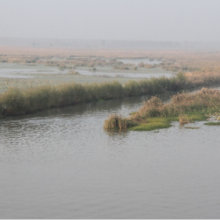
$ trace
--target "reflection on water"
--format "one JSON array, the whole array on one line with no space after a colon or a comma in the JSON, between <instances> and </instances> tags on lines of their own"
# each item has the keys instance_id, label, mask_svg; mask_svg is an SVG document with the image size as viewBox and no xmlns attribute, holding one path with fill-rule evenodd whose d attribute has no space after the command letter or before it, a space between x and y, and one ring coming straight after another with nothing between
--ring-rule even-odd
<instances>
[{"instance_id":1,"label":"reflection on water","mask_svg":"<svg viewBox=\"0 0 220 220\"><path fill-rule=\"evenodd\" d=\"M0 218L7 218L216 218L220 217L219 204L220 200L219 191L220 178L219 169L220 162L219 133L219 127L205 127L202 122L197 122L191 126L200 128L194 130L179 128L179 122L174 122L172 128L149 132L106 132L103 128L104 121L111 112L126 115L138 109L143 101L150 97L140 97L94 103L82 104L71 107L43 112L27 116L1 120L0 129L0 174L1 178L0 185ZM168 100L170 95L162 95L163 100Z\"/></svg>"}]
</instances>

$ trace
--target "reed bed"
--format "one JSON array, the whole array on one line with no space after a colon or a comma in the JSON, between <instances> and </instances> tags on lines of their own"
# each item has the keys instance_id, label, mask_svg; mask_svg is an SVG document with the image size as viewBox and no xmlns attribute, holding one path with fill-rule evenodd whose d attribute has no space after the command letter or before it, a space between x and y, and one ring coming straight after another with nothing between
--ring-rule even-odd
<instances>
[{"instance_id":1,"label":"reed bed","mask_svg":"<svg viewBox=\"0 0 220 220\"><path fill-rule=\"evenodd\" d=\"M6 47L5 54L0 57L1 62L17 62L33 64L41 62L49 62L48 65L61 65L61 67L74 65L84 65L92 67L98 65L102 66L111 65L113 66L117 64L117 68L130 66L116 61L115 56L120 57L147 57L150 59L160 59L162 63L157 66L166 69L173 69L176 71L183 70L184 72L178 73L176 77L168 78L164 77L158 78L147 79L140 81L129 81L123 85L117 82L83 85L72 83L61 85L51 85L39 86L35 88L19 89L12 88L0 95L0 117L24 114L45 110L50 108L67 106L82 102L88 102L102 100L114 99L133 96L160 94L169 91L181 91L179 90L194 88L198 86L205 86L220 83L220 64L219 66L220 57L220 53L205 54L191 53L173 51L155 52L122 52L116 51L112 52L102 51L97 51L96 57L91 57L90 51L77 51L76 53L72 51L58 51L52 50L50 51L41 49L34 51L30 49L24 55L20 55L23 48L18 51ZM61 59L59 61L47 60L52 58L52 54L57 56ZM112 58L108 61L101 60L97 56ZM152 66L146 65L145 68L157 67L154 65ZM152 110L152 115L157 113ZM160 102L156 99L152 101Z\"/></svg>"},{"instance_id":2,"label":"reed bed","mask_svg":"<svg viewBox=\"0 0 220 220\"><path fill-rule=\"evenodd\" d=\"M114 115L110 115L109 118L105 121L104 128L109 129L115 129L113 128L117 127L121 130L124 130L128 128L129 124L128 125L127 120L124 119L120 116L122 115L112 114Z\"/></svg>"},{"instance_id":3,"label":"reed bed","mask_svg":"<svg viewBox=\"0 0 220 220\"><path fill-rule=\"evenodd\" d=\"M140 108L138 112L132 115L132 118L135 119L141 117L141 118L156 117L167 117L178 116L187 112L199 111L203 109L208 109L206 108L214 107L219 108L220 106L220 91L215 89L211 89L203 88L198 93L194 93L184 92L173 96L170 103L164 104L158 97L154 97L149 100Z\"/></svg>"},{"instance_id":4,"label":"reed bed","mask_svg":"<svg viewBox=\"0 0 220 220\"><path fill-rule=\"evenodd\" d=\"M58 107L62 107L84 102L91 102L101 100L117 99L125 97L136 96L150 94L157 94L169 91L178 91L183 89L192 88L198 85L205 84L220 83L220 75L216 74L216 75L205 76L199 83L195 80L194 81L183 73L178 73L176 77L168 78L164 77L147 79L138 82L134 81L129 81L123 86L118 82L114 81L109 83L91 84L84 84L84 85L72 83L54 86L52 85L39 86L34 88L22 89L11 88L0 95L0 117L26 114ZM162 103L156 98L154 98L149 105L153 105L158 102L162 107ZM152 110L152 116L157 113Z\"/></svg>"},{"instance_id":5,"label":"reed bed","mask_svg":"<svg viewBox=\"0 0 220 220\"><path fill-rule=\"evenodd\" d=\"M184 124L192 122L194 120L203 120L209 116L214 115L220 115L220 90L203 88L198 93L194 93L184 92L173 96L170 103L164 104L157 96L153 97L144 104L138 111L127 118L123 119L128 121L126 122L135 125L136 123L137 128L134 127L134 130L145 130L144 127L153 126L156 121L157 125L153 129L164 127L169 127L170 121L179 119L180 124ZM161 126L161 123L157 122L163 120L162 123L165 124ZM118 128L116 123L114 127L114 129ZM108 121L104 122L108 124ZM154 123L149 123L153 121ZM114 116L117 117L117 115ZM154 119L154 121L151 120Z\"/></svg>"},{"instance_id":6,"label":"reed bed","mask_svg":"<svg viewBox=\"0 0 220 220\"><path fill-rule=\"evenodd\" d=\"M181 73L178 77L174 77L170 79L163 77L159 78L155 78L143 80L139 82L131 81L127 83L123 86L119 83L115 81L110 83L90 84L81 85L81 84L72 83L54 86L50 85L40 86L33 88L22 89L10 88L5 92L0 95L0 117L26 114L49 109L57 107L62 107L84 102L91 102L101 100L118 99L118 98L148 94L158 93L166 91L171 91L180 89L184 87L182 77Z\"/></svg>"},{"instance_id":7,"label":"reed bed","mask_svg":"<svg viewBox=\"0 0 220 220\"><path fill-rule=\"evenodd\" d=\"M187 124L191 122L190 121L188 115L184 114L180 114L182 115L179 115L179 121L181 125Z\"/></svg>"},{"instance_id":8,"label":"reed bed","mask_svg":"<svg viewBox=\"0 0 220 220\"><path fill-rule=\"evenodd\" d=\"M91 101L114 99L121 98L123 92L121 83L116 82L106 83L85 85L77 84L65 84L58 86L42 86L30 89L18 89L12 88L8 90L0 95L0 117L9 116L21 115L45 110L56 107L62 107L72 105L79 103Z\"/></svg>"}]
</instances>

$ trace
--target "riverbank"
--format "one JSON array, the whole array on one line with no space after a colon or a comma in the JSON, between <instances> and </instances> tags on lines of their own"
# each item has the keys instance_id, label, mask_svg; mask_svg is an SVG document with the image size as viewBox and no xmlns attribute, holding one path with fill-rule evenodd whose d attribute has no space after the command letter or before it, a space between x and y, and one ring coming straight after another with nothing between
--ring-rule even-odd
<instances>
[{"instance_id":1,"label":"riverbank","mask_svg":"<svg viewBox=\"0 0 220 220\"><path fill-rule=\"evenodd\" d=\"M203 88L198 93L194 93L184 92L173 96L170 103L164 103L156 96L145 102L143 106L136 112L131 114L131 116L127 118L123 118L117 115L110 115L108 119L105 121L104 128L109 130L114 129L124 130L126 129L140 131L148 131L158 129L171 127L171 121L179 121L181 125L197 121L203 121L210 117L216 117L219 121L220 109L220 92L219 90ZM206 123L206 125L219 125L219 122L213 122L211 123Z\"/></svg>"},{"instance_id":2,"label":"riverbank","mask_svg":"<svg viewBox=\"0 0 220 220\"><path fill-rule=\"evenodd\" d=\"M20 115L28 114L53 108L62 107L84 102L90 102L113 99L117 99L125 97L159 94L166 92L174 92L194 88L203 85L210 85L220 83L220 74L201 74L197 76L188 76L183 73L178 73L176 77L167 78L165 77L146 79L138 82L132 81L127 82L123 85L116 81L108 83L90 84L81 85L81 84L72 83L54 86L44 86L28 89L18 89L12 88L8 90L0 95L0 117Z\"/></svg>"},{"instance_id":3,"label":"riverbank","mask_svg":"<svg viewBox=\"0 0 220 220\"><path fill-rule=\"evenodd\" d=\"M62 108L49 110L27 115L2 119L0 125L1 131L0 142L1 158L0 162L1 168L1 181L0 186L2 202L1 218L26 218L24 217L40 218L38 213L51 218L55 218L50 207L56 207L61 215L67 218L72 218L72 208L77 204L74 214L76 218L102 218L106 216L114 218L131 218L131 212L134 217L143 218L160 218L164 216L176 218L179 216L187 218L198 217L201 212L206 213L207 218L218 218L218 206L220 199L216 193L219 185L217 176L219 164L219 127L205 125L201 122L179 126L179 122L173 122L171 128L144 132L107 131L102 128L105 118L113 112L126 116L138 110L144 101L150 98L150 96L139 96L100 102L84 103ZM169 95L162 94L158 96L166 103L169 99ZM61 201L53 198L59 198L61 185L63 196ZM194 209L188 199L192 200L197 199ZM168 208L164 209L164 201L167 197ZM200 128L198 129L188 129L188 125ZM153 204L159 211L155 211L149 204ZM197 190L196 194L190 193L192 188ZM30 194L33 188L36 189L36 193ZM207 206L207 199L211 202L211 206ZM83 191L90 183L88 191ZM144 205L143 212L138 209ZM119 208L115 211L115 202ZM97 201L94 206L94 195ZM211 180L206 176L211 174ZM192 210L186 213L185 209ZM34 205L29 203L34 200ZM39 180L43 181L39 185ZM95 209L99 211L89 211ZM42 185L44 189L42 194Z\"/></svg>"}]
</instances>

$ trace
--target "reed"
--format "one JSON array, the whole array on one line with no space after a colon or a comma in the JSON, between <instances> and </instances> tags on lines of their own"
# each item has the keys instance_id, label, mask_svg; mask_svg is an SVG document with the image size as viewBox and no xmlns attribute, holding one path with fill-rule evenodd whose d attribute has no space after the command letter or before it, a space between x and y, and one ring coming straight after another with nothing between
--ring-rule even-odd
<instances>
[{"instance_id":1,"label":"reed","mask_svg":"<svg viewBox=\"0 0 220 220\"><path fill-rule=\"evenodd\" d=\"M168 103L164 104L158 97L154 97L149 100L141 107L137 113L132 115L133 118L138 117L146 118L147 117L167 117L178 116L187 112L198 111L205 108L206 109L211 107L215 107L218 109L220 106L220 92L219 90L203 88L197 93L196 94L187 92L183 92L173 96L170 103Z\"/></svg>"},{"instance_id":2,"label":"reed","mask_svg":"<svg viewBox=\"0 0 220 220\"><path fill-rule=\"evenodd\" d=\"M179 121L181 125L187 124L191 122L190 121L188 115L184 114L180 114L182 115L179 115Z\"/></svg>"},{"instance_id":3,"label":"reed","mask_svg":"<svg viewBox=\"0 0 220 220\"><path fill-rule=\"evenodd\" d=\"M120 130L121 130L127 129L128 125L128 122L119 115L115 114L111 115L110 114L109 118L105 121L104 128L108 129L112 129L117 128Z\"/></svg>"},{"instance_id":4,"label":"reed","mask_svg":"<svg viewBox=\"0 0 220 220\"><path fill-rule=\"evenodd\" d=\"M119 83L115 81L111 83L91 84L84 85L78 84L65 84L57 86L41 86L29 89L17 89L13 88L9 89L5 92L0 95L0 103L3 109L1 114L1 116L20 115L44 110L55 107L62 107L78 103L102 100L116 99L129 96L136 96L146 94L151 94L155 92L159 92L172 89L170 88L166 88L168 79L164 78L159 79L150 79L144 80L140 82L131 81L123 86Z\"/></svg>"},{"instance_id":5,"label":"reed","mask_svg":"<svg viewBox=\"0 0 220 220\"><path fill-rule=\"evenodd\" d=\"M116 81L110 83L90 84L83 85L74 83L65 84L57 86L42 86L29 89L18 89L12 88L8 90L0 95L0 117L7 116L20 115L45 110L56 107L62 107L79 103L122 98L132 96L146 95L163 93L167 91L177 91L195 87L199 85L207 85L216 83L220 83L220 74L204 74L203 78L198 74L192 74L178 73L176 77L168 78L164 77L147 79L138 82L134 81L127 82L124 86ZM175 110L161 104L161 108L164 108L163 112L158 110L160 109L154 107L159 100L153 98L148 105L152 107L151 111L141 111L138 113L143 113L145 117L170 114L170 111L174 112Z\"/></svg>"},{"instance_id":6,"label":"reed","mask_svg":"<svg viewBox=\"0 0 220 220\"><path fill-rule=\"evenodd\" d=\"M62 107L72 105L79 103L93 101L113 99L122 98L123 89L122 85L115 81L111 83L91 84L87 85L75 84L65 84L58 86L42 86L30 89L16 89L12 88L8 90L0 95L0 117L7 116L21 115L34 112L41 111L56 107Z\"/></svg>"},{"instance_id":7,"label":"reed","mask_svg":"<svg viewBox=\"0 0 220 220\"><path fill-rule=\"evenodd\" d=\"M220 106L220 91L215 89L211 89L203 88L198 93L194 93L184 92L173 96L170 103L165 104L156 96L145 102L143 106L135 113L134 113L129 117L123 119L128 122L134 126L133 130L151 130L159 128L165 128L170 126L170 121L175 121L179 119L180 124L184 124L189 123L195 120L203 120L212 115L219 116ZM114 124L113 129L118 128L118 124ZM104 123L108 123L108 119L107 121Z\"/></svg>"}]
</instances>

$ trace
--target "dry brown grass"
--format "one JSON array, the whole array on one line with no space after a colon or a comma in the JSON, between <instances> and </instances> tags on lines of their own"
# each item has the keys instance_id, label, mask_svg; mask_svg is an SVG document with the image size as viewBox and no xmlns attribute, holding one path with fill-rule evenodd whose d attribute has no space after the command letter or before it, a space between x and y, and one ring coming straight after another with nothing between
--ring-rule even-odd
<instances>
[{"instance_id":1,"label":"dry brown grass","mask_svg":"<svg viewBox=\"0 0 220 220\"><path fill-rule=\"evenodd\" d=\"M123 130L127 129L127 127L128 125L126 120L121 117L121 115L113 114L109 116L109 118L105 121L104 128L106 129L110 129L119 128L119 130Z\"/></svg>"},{"instance_id":2,"label":"dry brown grass","mask_svg":"<svg viewBox=\"0 0 220 220\"><path fill-rule=\"evenodd\" d=\"M145 103L137 112L133 114L129 117L123 119L124 123L130 124L127 127L137 126L133 130L151 130L159 128L166 128L171 126L169 121L175 120L179 117L180 124L186 124L191 122L194 120L203 120L208 117L207 112L209 112L209 114L219 116L220 106L220 90L211 89L203 88L197 93L185 93L178 94L173 96L170 103L165 104L157 97L153 97ZM105 129L112 129L119 128L117 121L119 116L115 115L109 117L105 122ZM188 113L190 116L189 118Z\"/></svg>"},{"instance_id":3,"label":"dry brown grass","mask_svg":"<svg viewBox=\"0 0 220 220\"><path fill-rule=\"evenodd\" d=\"M209 85L217 83L219 83L220 79L220 71L218 72L191 72L185 73L185 76L189 82L190 82L196 86L200 86Z\"/></svg>"},{"instance_id":4,"label":"dry brown grass","mask_svg":"<svg viewBox=\"0 0 220 220\"><path fill-rule=\"evenodd\" d=\"M182 115L179 115L179 121L181 125L187 124L191 122L190 121L188 115L184 114L180 114Z\"/></svg>"},{"instance_id":5,"label":"dry brown grass","mask_svg":"<svg viewBox=\"0 0 220 220\"><path fill-rule=\"evenodd\" d=\"M60 48L58 49L34 48L18 47L0 46L0 61L24 63L30 65L40 64L38 63L44 64L70 68L70 69L76 66L83 66L94 67L97 65L104 66L117 64L119 69L130 66L118 63L115 58L128 58L147 57L152 60L153 59L162 60L162 64L154 65L145 64L143 67L148 68L161 67L165 69L178 71L181 70L184 72L177 76L169 79L165 78L144 80L139 82L132 81L125 84L124 86L120 85L120 89L114 97L118 97L135 96L147 94L155 94L167 91L179 91L177 90L192 88L198 86L202 86L220 83L220 52L206 53L175 51L139 51L105 50L86 50L64 49ZM165 105L156 98L149 101L136 115L136 120L140 120L144 117L153 117L156 115L164 116L176 114L180 114L179 110L173 102L172 107ZM89 97L88 100L97 100L101 97L108 99L112 97L110 93L104 93L104 95L100 95L100 87L97 85L87 86L86 92L89 88L97 94L92 97L92 95L88 93ZM104 61L97 58L99 56L109 58L111 59L108 61ZM193 103L195 104L194 100L190 100L187 94L187 102L185 105ZM61 59L57 61L50 60L54 55ZM177 97L179 98L185 95L182 94ZM182 102L179 106L184 104ZM105 87L109 87L106 84Z\"/></svg>"},{"instance_id":6,"label":"dry brown grass","mask_svg":"<svg viewBox=\"0 0 220 220\"><path fill-rule=\"evenodd\" d=\"M55 48L38 48L26 47L4 46L0 46L0 48L1 54L8 55L15 55L20 56L21 54L27 56L34 56L32 55L45 57L52 56L66 57L73 56L79 56L83 57L94 56L101 56L109 58L122 57L128 58L146 56L146 52L140 51L117 50L105 50L87 49L83 49Z\"/></svg>"},{"instance_id":7,"label":"dry brown grass","mask_svg":"<svg viewBox=\"0 0 220 220\"><path fill-rule=\"evenodd\" d=\"M220 105L220 91L215 89L210 89L204 88L199 91L199 92L195 94L195 93L184 92L173 96L170 103L168 103L164 104L158 97L154 97L149 100L146 102L144 104L139 110L139 111L132 115L131 118L133 120L155 117L168 117L177 116L181 115L181 119L182 117L184 121L187 118L184 116L184 112L190 111L189 112L196 110L200 110L204 108L213 107L219 107Z\"/></svg>"},{"instance_id":8,"label":"dry brown grass","mask_svg":"<svg viewBox=\"0 0 220 220\"><path fill-rule=\"evenodd\" d=\"M141 64L140 67L151 68L160 67L167 70L175 71L207 73L207 74L216 72L219 73L220 71L220 52L216 51L211 53L205 52L183 51L143 51L139 50L135 51L123 50L93 50L54 48L36 48L26 47L0 46L0 61L12 62L25 63L43 63L37 59L42 58L48 59L54 56L67 59L64 64L66 65L71 64L75 64L81 66L85 66L92 67L98 65L109 65L111 62L115 64L115 58L130 58L147 57L151 60L155 59L157 60L161 60L162 64ZM103 57L111 59L109 62L101 61L96 59L96 57ZM59 65L64 63L56 61L54 65ZM79 57L78 62L71 60ZM51 62L49 65L53 65Z\"/></svg>"}]
</instances>

